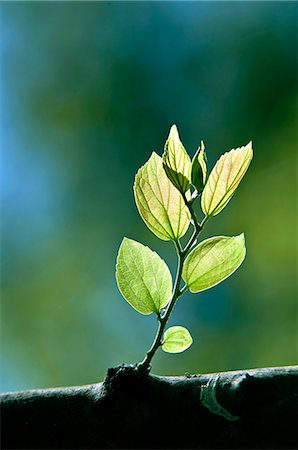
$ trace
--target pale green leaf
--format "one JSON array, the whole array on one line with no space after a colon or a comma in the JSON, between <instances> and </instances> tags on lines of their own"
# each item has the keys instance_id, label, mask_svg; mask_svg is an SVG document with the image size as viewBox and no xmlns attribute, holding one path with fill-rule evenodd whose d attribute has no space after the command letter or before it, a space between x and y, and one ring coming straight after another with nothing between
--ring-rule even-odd
<instances>
[{"instance_id":1,"label":"pale green leaf","mask_svg":"<svg viewBox=\"0 0 298 450\"><path fill-rule=\"evenodd\" d=\"M230 151L222 155L212 170L203 191L202 195L201 204L203 212L208 216L215 216L224 208L231 198L248 168L253 157L252 142L249 142L247 145Z\"/></svg>"},{"instance_id":2,"label":"pale green leaf","mask_svg":"<svg viewBox=\"0 0 298 450\"><path fill-rule=\"evenodd\" d=\"M189 188L191 184L190 181L191 163L190 158L185 149L179 137L178 131L176 125L173 125L170 130L169 136L165 144L164 152L163 157L163 166L166 173L168 177L174 185L180 192L185 193Z\"/></svg>"},{"instance_id":3,"label":"pale green leaf","mask_svg":"<svg viewBox=\"0 0 298 450\"><path fill-rule=\"evenodd\" d=\"M199 292L210 288L216 285L228 277L238 268L245 258L246 251L244 234L243 233L238 236L232 237L221 236L213 237L203 241L194 249L190 252L185 261L183 267L182 276L188 287L191 292Z\"/></svg>"},{"instance_id":4,"label":"pale green leaf","mask_svg":"<svg viewBox=\"0 0 298 450\"><path fill-rule=\"evenodd\" d=\"M202 192L203 189L206 182L207 175L207 171L206 158L204 142L202 141L201 140L201 144L198 149L194 156L192 161L191 178L192 185L196 188L199 193Z\"/></svg>"},{"instance_id":5,"label":"pale green leaf","mask_svg":"<svg viewBox=\"0 0 298 450\"><path fill-rule=\"evenodd\" d=\"M186 232L188 228L190 220L190 215L188 210L180 193L173 185L166 175L162 163L162 158L153 152L150 158L146 164L140 168L135 177L134 191L137 207L142 218L150 230L162 240L175 240L182 237Z\"/></svg>"},{"instance_id":6,"label":"pale green leaf","mask_svg":"<svg viewBox=\"0 0 298 450\"><path fill-rule=\"evenodd\" d=\"M163 341L162 348L165 352L174 353L178 353L183 351L190 347L193 341L191 336L189 332L186 328L179 326L174 326L166 330L163 337Z\"/></svg>"},{"instance_id":7,"label":"pale green leaf","mask_svg":"<svg viewBox=\"0 0 298 450\"><path fill-rule=\"evenodd\" d=\"M119 289L122 294L131 306L141 313L144 314L156 313L169 302L172 290L172 278L169 270L165 262L154 252L147 247L136 241L126 238L124 238L119 249L116 267L116 278Z\"/></svg>"}]
</instances>

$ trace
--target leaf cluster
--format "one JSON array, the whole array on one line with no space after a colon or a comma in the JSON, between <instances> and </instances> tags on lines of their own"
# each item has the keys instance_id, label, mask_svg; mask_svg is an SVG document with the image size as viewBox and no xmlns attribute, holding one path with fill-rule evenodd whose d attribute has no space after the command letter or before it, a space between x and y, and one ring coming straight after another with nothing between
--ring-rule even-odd
<instances>
[{"instance_id":1,"label":"leaf cluster","mask_svg":"<svg viewBox=\"0 0 298 450\"><path fill-rule=\"evenodd\" d=\"M135 240L124 238L119 249L116 267L116 277L119 290L130 305L142 314L155 313L159 321L159 328L153 344L142 364L148 366L156 350L160 347L166 352L175 353L183 351L193 343L189 330L178 325L164 330L176 300L188 290L193 293L200 292L212 287L229 277L243 262L246 253L244 233L234 236L218 236L207 239L198 244L197 239L200 232L207 221L222 211L230 200L248 168L253 155L251 141L245 146L233 149L222 155L208 175L205 148L203 140L191 160L180 139L177 128L174 124L166 141L162 157L153 152L147 162L137 172L133 188L137 208L147 227L160 239L173 241L178 254L178 265L174 286L169 268L157 253ZM201 197L201 209L204 215L203 219L199 223L194 207L194 202ZM191 224L194 232L183 248L181 240Z\"/></svg>"}]
</instances>

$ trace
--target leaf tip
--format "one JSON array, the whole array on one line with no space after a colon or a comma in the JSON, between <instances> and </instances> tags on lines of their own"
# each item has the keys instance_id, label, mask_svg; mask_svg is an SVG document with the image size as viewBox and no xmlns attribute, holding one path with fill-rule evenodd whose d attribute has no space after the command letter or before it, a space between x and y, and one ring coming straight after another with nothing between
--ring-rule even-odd
<instances>
[{"instance_id":1,"label":"leaf tip","mask_svg":"<svg viewBox=\"0 0 298 450\"><path fill-rule=\"evenodd\" d=\"M245 240L245 236L244 232L243 232L238 235L234 237L237 238L240 240L244 240L243 241Z\"/></svg>"},{"instance_id":2,"label":"leaf tip","mask_svg":"<svg viewBox=\"0 0 298 450\"><path fill-rule=\"evenodd\" d=\"M179 133L178 134L178 129L176 125L177 124L173 124L170 129L169 136L169 137L174 135L178 135Z\"/></svg>"},{"instance_id":3,"label":"leaf tip","mask_svg":"<svg viewBox=\"0 0 298 450\"><path fill-rule=\"evenodd\" d=\"M160 154L159 156L157 152L153 150L151 154L149 159L148 160L146 164L153 160L158 161L161 159Z\"/></svg>"},{"instance_id":4,"label":"leaf tip","mask_svg":"<svg viewBox=\"0 0 298 450\"><path fill-rule=\"evenodd\" d=\"M247 144L243 146L238 149L235 150L243 153L243 155L245 155L248 162L248 164L249 164L253 156L253 144L251 139Z\"/></svg>"},{"instance_id":5,"label":"leaf tip","mask_svg":"<svg viewBox=\"0 0 298 450\"><path fill-rule=\"evenodd\" d=\"M245 257L246 253L245 236L244 232L243 232L238 235L234 237L235 241L236 241L241 245L243 246L243 257L242 262Z\"/></svg>"}]
</instances>

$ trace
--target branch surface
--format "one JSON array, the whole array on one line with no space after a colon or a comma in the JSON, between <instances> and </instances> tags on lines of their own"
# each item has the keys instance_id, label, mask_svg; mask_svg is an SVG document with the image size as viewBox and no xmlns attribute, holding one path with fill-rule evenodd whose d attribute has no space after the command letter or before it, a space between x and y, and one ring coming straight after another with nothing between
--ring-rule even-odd
<instances>
[{"instance_id":1,"label":"branch surface","mask_svg":"<svg viewBox=\"0 0 298 450\"><path fill-rule=\"evenodd\" d=\"M297 396L298 366L256 369L200 375L189 375L178 377L160 377L137 370L136 366L123 365L109 370L103 383L77 387L32 390L1 394L2 412L2 448L29 449L92 449L171 449L297 449Z\"/></svg>"}]
</instances>

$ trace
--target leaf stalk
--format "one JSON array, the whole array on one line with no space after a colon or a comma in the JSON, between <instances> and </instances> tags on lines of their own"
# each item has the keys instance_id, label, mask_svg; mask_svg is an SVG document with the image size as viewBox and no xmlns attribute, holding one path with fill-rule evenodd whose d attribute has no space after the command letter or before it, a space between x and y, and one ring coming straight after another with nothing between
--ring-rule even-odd
<instances>
[{"instance_id":1,"label":"leaf stalk","mask_svg":"<svg viewBox=\"0 0 298 450\"><path fill-rule=\"evenodd\" d=\"M162 346L162 339L166 325L169 319L177 300L188 290L188 286L186 284L180 289L182 278L182 274L183 264L187 255L195 244L198 236L208 219L206 215L200 224L198 221L195 212L192 206L193 201L187 201L184 193L183 195L184 201L189 210L191 218L191 222L194 228L193 233L184 249L182 247L179 239L173 241L176 251L178 260L175 281L172 296L162 315L158 314L157 316L159 324L154 340L143 361L138 364L138 368L145 371L150 369L151 360L160 346Z\"/></svg>"}]
</instances>

